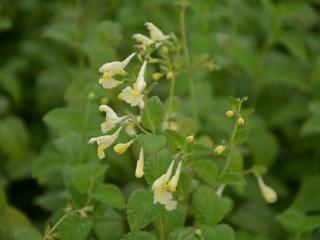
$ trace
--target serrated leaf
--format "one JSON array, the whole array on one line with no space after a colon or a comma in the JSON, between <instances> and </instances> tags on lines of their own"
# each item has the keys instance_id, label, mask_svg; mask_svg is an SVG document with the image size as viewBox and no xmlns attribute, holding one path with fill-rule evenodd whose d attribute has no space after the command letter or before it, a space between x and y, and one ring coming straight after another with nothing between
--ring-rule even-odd
<instances>
[{"instance_id":1,"label":"serrated leaf","mask_svg":"<svg viewBox=\"0 0 320 240\"><path fill-rule=\"evenodd\" d=\"M153 221L155 217L156 211L156 206L153 202L153 196L152 192L149 191L144 189L138 189L131 194L128 200L127 212L128 220L130 228L132 231L136 231L141 229L145 227Z\"/></svg>"},{"instance_id":2,"label":"serrated leaf","mask_svg":"<svg viewBox=\"0 0 320 240\"><path fill-rule=\"evenodd\" d=\"M95 189L93 193L92 194L92 198L110 206L115 208L122 209L125 207L125 202L124 197L121 191L116 185L110 184L100 183Z\"/></svg>"},{"instance_id":3,"label":"serrated leaf","mask_svg":"<svg viewBox=\"0 0 320 240\"><path fill-rule=\"evenodd\" d=\"M213 186L216 184L218 175L218 170L214 162L210 160L199 160L193 165L193 169L199 178L207 184L211 186Z\"/></svg>"},{"instance_id":4,"label":"serrated leaf","mask_svg":"<svg viewBox=\"0 0 320 240\"><path fill-rule=\"evenodd\" d=\"M293 207L302 211L308 212L315 211L319 211L320 209L320 191L315 191L315 189L318 189L320 185L320 175L305 179L300 189L293 202L292 207Z\"/></svg>"},{"instance_id":5,"label":"serrated leaf","mask_svg":"<svg viewBox=\"0 0 320 240\"><path fill-rule=\"evenodd\" d=\"M186 215L187 211L186 207L185 207L181 205L177 205L177 207L175 210L171 211L169 211L162 207L159 210L156 217L157 220L161 220L162 224L162 230L160 231L163 231L165 236L166 236L174 229L183 226L186 219Z\"/></svg>"},{"instance_id":6,"label":"serrated leaf","mask_svg":"<svg viewBox=\"0 0 320 240\"><path fill-rule=\"evenodd\" d=\"M165 134L168 140L170 146L173 151L175 151L181 148L182 147L184 147L186 141L185 140L184 136L180 134L176 131L172 130L167 130L166 129Z\"/></svg>"},{"instance_id":7,"label":"serrated leaf","mask_svg":"<svg viewBox=\"0 0 320 240\"><path fill-rule=\"evenodd\" d=\"M194 228L190 227L185 227L181 228L178 228L171 232L168 239L171 240L183 239L184 240L197 240L197 239L194 233Z\"/></svg>"},{"instance_id":8,"label":"serrated leaf","mask_svg":"<svg viewBox=\"0 0 320 240\"><path fill-rule=\"evenodd\" d=\"M228 172L221 178L221 182L227 185L236 186L244 186L246 184L246 180L245 179L240 173L232 172Z\"/></svg>"},{"instance_id":9,"label":"serrated leaf","mask_svg":"<svg viewBox=\"0 0 320 240\"><path fill-rule=\"evenodd\" d=\"M81 113L75 109L71 108L58 108L51 111L44 116L43 120L51 127L55 129L66 131L74 130L75 131L81 131L83 126L83 117Z\"/></svg>"},{"instance_id":10,"label":"serrated leaf","mask_svg":"<svg viewBox=\"0 0 320 240\"><path fill-rule=\"evenodd\" d=\"M121 238L121 240L157 240L157 238L153 235L147 232L139 231L138 232L130 233Z\"/></svg>"},{"instance_id":11,"label":"serrated leaf","mask_svg":"<svg viewBox=\"0 0 320 240\"><path fill-rule=\"evenodd\" d=\"M92 226L92 221L87 218L83 218L70 216L63 221L63 223L58 226L57 231L57 232L61 238L61 239L76 240L87 240Z\"/></svg>"},{"instance_id":12,"label":"serrated leaf","mask_svg":"<svg viewBox=\"0 0 320 240\"><path fill-rule=\"evenodd\" d=\"M239 146L244 143L247 139L248 138L249 130L244 128L245 129L238 129L238 130L235 135L233 143L235 146Z\"/></svg>"},{"instance_id":13,"label":"serrated leaf","mask_svg":"<svg viewBox=\"0 0 320 240\"><path fill-rule=\"evenodd\" d=\"M192 205L196 219L199 223L206 224L211 226L216 224L222 220L231 210L233 205L232 201L228 198L220 198L216 195L214 190L212 188L205 186L200 186L193 195L192 201Z\"/></svg>"},{"instance_id":14,"label":"serrated leaf","mask_svg":"<svg viewBox=\"0 0 320 240\"><path fill-rule=\"evenodd\" d=\"M76 166L72 169L71 178L72 176L72 182L75 187L80 193L84 193L88 192L90 188L92 188L95 183L96 179L100 177L104 174L107 169L107 166L99 165L100 164L87 163L89 164L84 164Z\"/></svg>"},{"instance_id":15,"label":"serrated leaf","mask_svg":"<svg viewBox=\"0 0 320 240\"><path fill-rule=\"evenodd\" d=\"M14 230L13 237L14 240L41 240L42 238L41 234L36 229L32 227L24 226L25 227L20 227Z\"/></svg>"},{"instance_id":16,"label":"serrated leaf","mask_svg":"<svg viewBox=\"0 0 320 240\"><path fill-rule=\"evenodd\" d=\"M146 155L149 155L154 153L162 149L166 146L167 142L167 140L165 136L160 135L156 136L143 134L137 137L142 148L143 146L144 150L144 151Z\"/></svg>"},{"instance_id":17,"label":"serrated leaf","mask_svg":"<svg viewBox=\"0 0 320 240\"><path fill-rule=\"evenodd\" d=\"M181 171L180 176L178 183L176 192L177 196L184 198L186 198L188 195L192 190L192 180L191 176L187 173L186 172L182 172Z\"/></svg>"},{"instance_id":18,"label":"serrated leaf","mask_svg":"<svg viewBox=\"0 0 320 240\"><path fill-rule=\"evenodd\" d=\"M164 115L164 107L159 97L155 96L148 99L146 105L143 110L142 115L141 122L142 120L142 125L146 128L152 130L154 130L161 127L163 121Z\"/></svg>"},{"instance_id":19,"label":"serrated leaf","mask_svg":"<svg viewBox=\"0 0 320 240\"><path fill-rule=\"evenodd\" d=\"M221 224L213 227L205 226L201 226L200 230L201 229L204 240L208 240L212 239L217 240L234 240L236 239L234 230L229 226L225 224Z\"/></svg>"},{"instance_id":20,"label":"serrated leaf","mask_svg":"<svg viewBox=\"0 0 320 240\"><path fill-rule=\"evenodd\" d=\"M282 32L279 37L279 41L295 56L302 61L306 61L308 57L307 54L306 47L304 41L304 40L301 35L295 32L291 32L287 31L288 32Z\"/></svg>"}]
</instances>

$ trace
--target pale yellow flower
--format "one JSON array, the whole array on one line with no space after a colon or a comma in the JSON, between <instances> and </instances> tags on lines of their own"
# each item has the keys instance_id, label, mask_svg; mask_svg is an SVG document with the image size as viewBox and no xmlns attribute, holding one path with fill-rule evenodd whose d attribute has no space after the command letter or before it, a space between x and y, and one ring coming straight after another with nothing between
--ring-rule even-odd
<instances>
[{"instance_id":1,"label":"pale yellow flower","mask_svg":"<svg viewBox=\"0 0 320 240\"><path fill-rule=\"evenodd\" d=\"M260 175L256 175L256 176L260 190L264 199L267 203L272 203L276 202L278 198L277 195L277 194L274 189L269 186L266 185L263 180L261 176Z\"/></svg>"},{"instance_id":2,"label":"pale yellow flower","mask_svg":"<svg viewBox=\"0 0 320 240\"><path fill-rule=\"evenodd\" d=\"M179 180L181 169L181 167L182 161L180 161L177 168L176 169L174 176L172 177L168 184L169 186L169 188L171 192L175 192L176 190L177 185Z\"/></svg>"},{"instance_id":3,"label":"pale yellow flower","mask_svg":"<svg viewBox=\"0 0 320 240\"><path fill-rule=\"evenodd\" d=\"M118 117L118 116L113 110L113 109L106 105L100 105L99 108L99 110L104 112L106 113L105 122L104 122L100 125L101 129L102 132L105 133L108 131L112 129L119 123L128 118L127 117L127 116Z\"/></svg>"},{"instance_id":4,"label":"pale yellow flower","mask_svg":"<svg viewBox=\"0 0 320 240\"><path fill-rule=\"evenodd\" d=\"M104 150L111 146L118 137L120 132L122 128L121 126L116 132L111 135L107 135L93 138L90 139L88 143L90 144L97 143L98 147L97 148L97 154L100 160L101 159L105 157L105 155Z\"/></svg>"},{"instance_id":5,"label":"pale yellow flower","mask_svg":"<svg viewBox=\"0 0 320 240\"><path fill-rule=\"evenodd\" d=\"M140 70L137 78L135 83L134 83L132 87L127 87L123 89L119 96L120 98L129 104L133 107L135 106L139 106L141 108L145 107L144 106L144 96L143 92L146 86L146 83L144 79L144 76L147 62L145 60Z\"/></svg>"},{"instance_id":6,"label":"pale yellow flower","mask_svg":"<svg viewBox=\"0 0 320 240\"><path fill-rule=\"evenodd\" d=\"M131 145L133 142L133 140L130 141L126 143L120 143L114 146L114 151L118 154L122 154L127 151L127 150Z\"/></svg>"},{"instance_id":7,"label":"pale yellow flower","mask_svg":"<svg viewBox=\"0 0 320 240\"><path fill-rule=\"evenodd\" d=\"M136 177L139 178L143 177L144 173L144 149L142 148L140 149L139 158L137 162L135 174Z\"/></svg>"},{"instance_id":8,"label":"pale yellow flower","mask_svg":"<svg viewBox=\"0 0 320 240\"><path fill-rule=\"evenodd\" d=\"M102 78L99 79L99 83L105 88L107 89L111 89L121 84L122 82L115 79L113 77L117 74L123 73L124 69L126 66L135 55L135 53L133 53L130 55L124 60L120 62L121 61L116 61L109 63L107 63L100 67L99 72L103 73L103 74Z\"/></svg>"},{"instance_id":9,"label":"pale yellow flower","mask_svg":"<svg viewBox=\"0 0 320 240\"><path fill-rule=\"evenodd\" d=\"M144 25L147 27L150 32L150 38L154 41L164 41L170 38L170 36L168 35L164 35L160 29L156 27L153 23L149 22L146 22Z\"/></svg>"},{"instance_id":10,"label":"pale yellow flower","mask_svg":"<svg viewBox=\"0 0 320 240\"><path fill-rule=\"evenodd\" d=\"M148 37L142 34L135 34L131 37L134 39L142 45L145 50L148 45L149 47L149 45L154 43L154 41Z\"/></svg>"},{"instance_id":11,"label":"pale yellow flower","mask_svg":"<svg viewBox=\"0 0 320 240\"><path fill-rule=\"evenodd\" d=\"M166 173L161 176L157 179L155 181L152 186L152 190L154 191L154 204L158 203L158 202L163 205L164 205L167 210L170 211L174 210L176 207L177 201L173 200L173 196L171 192L170 193L169 181L171 176L174 163L174 159L168 169Z\"/></svg>"}]
</instances>

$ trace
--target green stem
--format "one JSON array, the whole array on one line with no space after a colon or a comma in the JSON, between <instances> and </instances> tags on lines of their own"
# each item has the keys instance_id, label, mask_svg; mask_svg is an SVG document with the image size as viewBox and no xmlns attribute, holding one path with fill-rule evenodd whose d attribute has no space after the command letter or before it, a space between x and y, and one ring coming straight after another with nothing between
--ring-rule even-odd
<instances>
[{"instance_id":1,"label":"green stem","mask_svg":"<svg viewBox=\"0 0 320 240\"><path fill-rule=\"evenodd\" d=\"M157 228L159 235L159 239L161 240L165 240L165 235L164 228L161 216L160 214L157 218Z\"/></svg>"},{"instance_id":2,"label":"green stem","mask_svg":"<svg viewBox=\"0 0 320 240\"><path fill-rule=\"evenodd\" d=\"M147 114L148 120L152 128L152 134L155 135L155 129L154 124L151 118L150 113L147 102L147 95L145 95L145 107Z\"/></svg>"},{"instance_id":3,"label":"green stem","mask_svg":"<svg viewBox=\"0 0 320 240\"><path fill-rule=\"evenodd\" d=\"M228 169L231 162L231 157L233 153L235 147L234 144L234 140L236 133L238 129L238 127L237 120L234 125L232 133L230 139L230 150L227 157L226 162L223 169L220 174L220 178L222 178L224 176Z\"/></svg>"},{"instance_id":4,"label":"green stem","mask_svg":"<svg viewBox=\"0 0 320 240\"><path fill-rule=\"evenodd\" d=\"M47 232L43 238L43 240L51 239L50 238L51 234L53 234L56 229L56 228L70 215L64 214L51 229L48 233Z\"/></svg>"},{"instance_id":5,"label":"green stem","mask_svg":"<svg viewBox=\"0 0 320 240\"><path fill-rule=\"evenodd\" d=\"M83 143L87 136L88 124L90 116L89 111L90 109L91 101L92 100L88 99L86 105L84 115L84 122L83 131L81 135L81 143ZM80 163L81 163L83 159L83 155L84 147L81 147L80 150L79 154L79 158L78 158Z\"/></svg>"},{"instance_id":6,"label":"green stem","mask_svg":"<svg viewBox=\"0 0 320 240\"><path fill-rule=\"evenodd\" d=\"M182 4L181 6L180 17L180 29L182 45L183 50L184 54L184 58L187 71L188 79L189 79L190 95L192 103L192 109L193 115L196 121L198 122L198 116L196 102L195 87L194 78L192 72L190 71L191 67L189 51L186 34L185 24L185 20L186 4Z\"/></svg>"}]
</instances>

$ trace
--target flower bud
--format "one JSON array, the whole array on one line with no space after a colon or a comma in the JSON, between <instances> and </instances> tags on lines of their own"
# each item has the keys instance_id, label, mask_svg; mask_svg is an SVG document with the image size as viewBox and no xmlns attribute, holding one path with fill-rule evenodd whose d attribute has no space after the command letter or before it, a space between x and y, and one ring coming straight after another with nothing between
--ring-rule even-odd
<instances>
[{"instance_id":1,"label":"flower bud","mask_svg":"<svg viewBox=\"0 0 320 240\"><path fill-rule=\"evenodd\" d=\"M195 231L195 235L200 236L202 235L202 233L201 229L196 229Z\"/></svg>"},{"instance_id":2,"label":"flower bud","mask_svg":"<svg viewBox=\"0 0 320 240\"><path fill-rule=\"evenodd\" d=\"M163 74L159 72L156 72L152 74L152 79L156 81L160 80L162 78Z\"/></svg>"},{"instance_id":3,"label":"flower bud","mask_svg":"<svg viewBox=\"0 0 320 240\"><path fill-rule=\"evenodd\" d=\"M258 184L263 197L266 202L271 204L272 203L276 202L278 197L277 198L277 194L274 189L269 186L266 185L263 180L261 176L259 175L255 176L257 177Z\"/></svg>"},{"instance_id":4,"label":"flower bud","mask_svg":"<svg viewBox=\"0 0 320 240\"><path fill-rule=\"evenodd\" d=\"M237 120L237 124L240 126L243 126L245 123L244 119L241 117L240 116Z\"/></svg>"},{"instance_id":5,"label":"flower bud","mask_svg":"<svg viewBox=\"0 0 320 240\"><path fill-rule=\"evenodd\" d=\"M133 142L133 140L132 140L127 143L121 143L114 146L114 151L118 154L123 154L126 150L127 152L127 150Z\"/></svg>"},{"instance_id":6,"label":"flower bud","mask_svg":"<svg viewBox=\"0 0 320 240\"><path fill-rule=\"evenodd\" d=\"M215 153L219 155L220 155L224 152L226 147L223 145L218 145L214 150Z\"/></svg>"},{"instance_id":7,"label":"flower bud","mask_svg":"<svg viewBox=\"0 0 320 240\"><path fill-rule=\"evenodd\" d=\"M166 78L169 80L173 80L174 79L174 75L171 71L167 73Z\"/></svg>"},{"instance_id":8,"label":"flower bud","mask_svg":"<svg viewBox=\"0 0 320 240\"><path fill-rule=\"evenodd\" d=\"M191 143L194 141L194 137L195 136L191 135L185 138L186 142Z\"/></svg>"},{"instance_id":9,"label":"flower bud","mask_svg":"<svg viewBox=\"0 0 320 240\"><path fill-rule=\"evenodd\" d=\"M143 177L144 173L144 152L143 148L140 149L139 158L137 162L135 174L136 177L139 178Z\"/></svg>"},{"instance_id":10,"label":"flower bud","mask_svg":"<svg viewBox=\"0 0 320 240\"><path fill-rule=\"evenodd\" d=\"M169 51L168 47L167 46L163 46L162 48L161 46L161 51L164 53L168 53Z\"/></svg>"},{"instance_id":11,"label":"flower bud","mask_svg":"<svg viewBox=\"0 0 320 240\"><path fill-rule=\"evenodd\" d=\"M234 111L230 110L228 110L225 114L226 116L230 118L230 117L234 116Z\"/></svg>"}]
</instances>

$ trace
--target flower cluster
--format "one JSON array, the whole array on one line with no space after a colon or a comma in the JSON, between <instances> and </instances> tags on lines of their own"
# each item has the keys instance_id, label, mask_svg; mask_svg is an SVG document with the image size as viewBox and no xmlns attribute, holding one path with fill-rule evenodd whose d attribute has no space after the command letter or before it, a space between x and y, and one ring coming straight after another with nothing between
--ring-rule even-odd
<instances>
[{"instance_id":1,"label":"flower cluster","mask_svg":"<svg viewBox=\"0 0 320 240\"><path fill-rule=\"evenodd\" d=\"M145 74L150 57L150 48L156 49L164 44L171 36L163 34L152 22L146 22L145 25L150 33L149 37L142 34L134 34L133 37L140 45L140 49L143 49L143 53L139 52L130 54L127 58L122 61L116 61L107 63L100 67L99 71L103 76L98 80L104 89L113 89L123 84L124 81L120 80L121 77L126 75L125 69L136 55L143 61L138 74L134 82L128 86L124 87L119 94L119 98L128 104L132 107L137 107L141 110L144 110L146 99L146 91L147 83L145 79ZM134 143L136 134L135 125L142 116L120 116L109 106L104 104L99 106L99 110L105 113L105 121L100 125L101 133L106 134L118 126L117 130L111 134L91 138L89 141L90 144L95 143L98 145L97 150L97 154L100 160L105 157L105 150L114 144L123 128L125 127L127 134L133 138L126 143L120 143L115 145L113 149L118 154L122 154ZM176 191L181 169L182 162L180 161L173 176L171 176L175 160L173 160L166 173L165 173L153 183L152 189L154 192L154 204L159 203L164 205L167 210L171 210L175 209L177 203L173 198L172 193ZM139 158L136 165L135 175L138 179L144 176L144 149L140 148ZM191 136L188 141L192 141Z\"/></svg>"}]
</instances>

